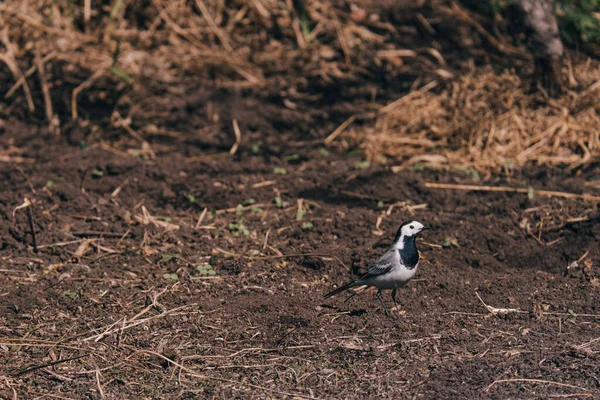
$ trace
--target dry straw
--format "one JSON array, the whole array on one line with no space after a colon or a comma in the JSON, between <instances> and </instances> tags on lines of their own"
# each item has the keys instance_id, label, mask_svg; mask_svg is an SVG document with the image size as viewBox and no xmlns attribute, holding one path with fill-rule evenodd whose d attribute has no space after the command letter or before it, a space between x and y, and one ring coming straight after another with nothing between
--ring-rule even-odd
<instances>
[{"instance_id":1,"label":"dry straw","mask_svg":"<svg viewBox=\"0 0 600 400\"><path fill-rule=\"evenodd\" d=\"M375 126L352 132L350 136L359 142L372 159L381 154L400 160L405 168L418 162L432 166L462 165L483 169L511 166L522 166L530 162L541 164L560 164L574 167L600 159L600 106L597 101L600 71L585 63L575 67L575 74L581 82L589 82L589 88L578 95L573 92L557 100L541 98L543 93L532 94L526 93L527 87L518 76L511 72L495 73L489 68L478 69L449 84L437 94L430 90L432 85L414 91L382 108L379 113Z\"/></svg>"},{"instance_id":2,"label":"dry straw","mask_svg":"<svg viewBox=\"0 0 600 400\"><path fill-rule=\"evenodd\" d=\"M116 102L109 128L131 135L152 159L153 152L145 138L151 135L184 136L166 124L179 95L198 91L198 86L228 88L249 88L283 97L283 104L295 110L297 104L319 98L332 87L360 87L358 97L364 96L365 82L373 83L383 73L388 81L399 79L414 83L414 91L386 105L356 106L343 124L326 140L328 144L341 135L355 140L371 158L391 157L407 167L418 162L435 166L457 164L484 169L529 163L579 165L598 160L600 118L597 100L600 78L597 62L581 62L569 70L585 90L551 101L532 94L527 85L513 72L496 73L484 66L458 77L456 59L476 58L484 54L527 60L527 55L499 35L493 36L483 20L453 1L437 0L427 7L422 3L400 2L394 5L307 0L300 5L290 0L241 0L229 2L151 0L145 3L117 0L106 6L87 0L76 4L65 0L31 0L24 2L11 1L0 4L0 63L5 64L12 79L5 93L0 94L9 104L5 112L34 113L45 119L51 132L59 133L68 120L90 118L80 104L97 96L113 96ZM443 48L433 38L440 39L438 29L452 35L453 47ZM232 125L236 138L231 153L237 151L243 131L236 120ZM358 124L380 106L375 123ZM384 14L394 12L400 17L394 25L385 21ZM429 44L422 45L422 28L434 36ZM208 119L218 119L207 104Z\"/></svg>"}]
</instances>

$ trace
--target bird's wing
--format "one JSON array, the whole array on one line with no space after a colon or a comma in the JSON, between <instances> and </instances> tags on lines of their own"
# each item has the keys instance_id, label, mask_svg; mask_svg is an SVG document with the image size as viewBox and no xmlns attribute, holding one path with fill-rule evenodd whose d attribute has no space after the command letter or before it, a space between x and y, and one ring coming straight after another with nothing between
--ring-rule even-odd
<instances>
[{"instance_id":1,"label":"bird's wing","mask_svg":"<svg viewBox=\"0 0 600 400\"><path fill-rule=\"evenodd\" d=\"M389 252L384 254L381 258L377 260L375 264L369 268L369 270L359 279L363 279L377 276L385 274L391 271L392 267L399 261L395 257L395 252Z\"/></svg>"}]
</instances>

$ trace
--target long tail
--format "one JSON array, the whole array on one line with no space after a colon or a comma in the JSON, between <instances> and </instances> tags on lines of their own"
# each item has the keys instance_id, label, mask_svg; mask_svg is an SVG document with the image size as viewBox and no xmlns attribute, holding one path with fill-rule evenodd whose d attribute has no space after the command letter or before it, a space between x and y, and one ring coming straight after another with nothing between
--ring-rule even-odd
<instances>
[{"instance_id":1,"label":"long tail","mask_svg":"<svg viewBox=\"0 0 600 400\"><path fill-rule=\"evenodd\" d=\"M356 281L353 281L342 286L324 295L325 300L326 299L338 294L351 288L357 286L357 285Z\"/></svg>"}]
</instances>

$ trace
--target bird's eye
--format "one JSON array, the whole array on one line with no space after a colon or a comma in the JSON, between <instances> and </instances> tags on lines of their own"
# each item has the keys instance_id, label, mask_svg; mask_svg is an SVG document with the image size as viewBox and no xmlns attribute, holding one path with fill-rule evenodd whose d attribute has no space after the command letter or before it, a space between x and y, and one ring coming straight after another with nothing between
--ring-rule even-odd
<instances>
[{"instance_id":1,"label":"bird's eye","mask_svg":"<svg viewBox=\"0 0 600 400\"><path fill-rule=\"evenodd\" d=\"M414 226L412 225L410 225L410 229L414 229Z\"/></svg>"}]
</instances>

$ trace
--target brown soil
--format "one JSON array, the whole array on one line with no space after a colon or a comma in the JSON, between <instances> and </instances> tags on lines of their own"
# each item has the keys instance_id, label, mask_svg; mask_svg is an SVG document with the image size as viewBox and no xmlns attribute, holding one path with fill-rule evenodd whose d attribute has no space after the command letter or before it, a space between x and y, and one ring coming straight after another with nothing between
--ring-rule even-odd
<instances>
[{"instance_id":1,"label":"brown soil","mask_svg":"<svg viewBox=\"0 0 600 400\"><path fill-rule=\"evenodd\" d=\"M42 1L7 4L4 17L11 46L3 43L0 88L10 87L40 59L46 59L44 80L36 71L27 76L28 86L16 86L12 97L0 96L0 305L0 398L379 398L412 399L600 398L600 294L599 201L541 196L538 189L600 196L597 153L597 100L591 74L558 103L536 92L530 62L490 40L502 34L491 20L465 11L454 1L355 2L377 17L373 19L352 2L206 2L128 1L114 17L107 2L96 2L87 28L80 2L54 2L50 8ZM435 81L440 84L409 104L417 112L465 76L475 69L484 68L493 96L514 93L512 80L496 86L497 74L510 67L528 85L518 90L534 117L524 120L528 132L551 150L567 149L565 167L526 167L473 169L472 165L416 161L397 173L378 162L436 155L437 142L424 148L408 140L397 153L388 142L370 148L351 135L381 122L402 137L408 107L396 107L388 122L381 119L379 110L412 90ZM418 241L423 258L417 277L397 296L402 304L387 317L371 289L345 302L343 296L324 301L321 295L361 273L383 251L400 223L413 218L436 227ZM426 182L535 188L529 194L458 191L427 188ZM538 104L556 118L569 106L574 119L565 121L569 147L560 127L547 138ZM448 135L464 135L444 149L464 158L469 131L453 125ZM488 95L479 100L493 126L505 107ZM327 148L323 140L351 117L355 122ZM197 5L207 3L219 29L208 25ZM418 132L431 133L431 117L420 112ZM573 52L573 67L598 65ZM470 127L487 129L457 108ZM60 135L51 121L50 103L60 122ZM316 30L308 47L302 29ZM76 87L84 87L74 103L72 94Z\"/></svg>"},{"instance_id":2,"label":"brown soil","mask_svg":"<svg viewBox=\"0 0 600 400\"><path fill-rule=\"evenodd\" d=\"M520 194L461 192L425 188L424 182L475 183L462 172L404 171L395 175L385 167L360 165L360 156L341 152L325 154L320 143L301 136L316 118L251 98L239 97L234 108L258 126L279 131L279 135L253 135L246 121L240 148L234 156L194 162L183 157L228 150L234 136L225 130L203 136L203 144L192 139L156 137L150 142L157 156L154 160L116 154L96 146L80 149L16 121L5 121L1 146L23 149L20 156L36 162L3 165L1 191L2 241L0 353L3 397L33 398L47 394L72 398L228 398L232 397L397 398L545 398L555 394L582 398L599 396L598 356L599 300L597 263L600 258L597 203ZM325 292L355 276L380 254L399 223L412 218L435 225L419 243L424 261L416 278L400 294L402 308L394 311L395 319L387 318L370 290L345 303L341 297L322 301ZM512 171L510 175L485 177L480 183L599 194L584 183L599 178L593 167L576 175L553 169ZM35 252L26 208L13 210L29 198L37 247ZM491 315L475 294L492 307L519 309L506 315ZM211 264L216 275L204 275L196 266ZM325 137L332 127L324 125L314 131L315 137ZM384 212L397 201L408 205L395 207L389 216ZM251 147L261 139L261 148L255 155ZM206 206L207 211L197 230L195 225ZM221 97L220 107L227 108L230 99ZM305 214L298 214L299 198Z\"/></svg>"}]
</instances>

